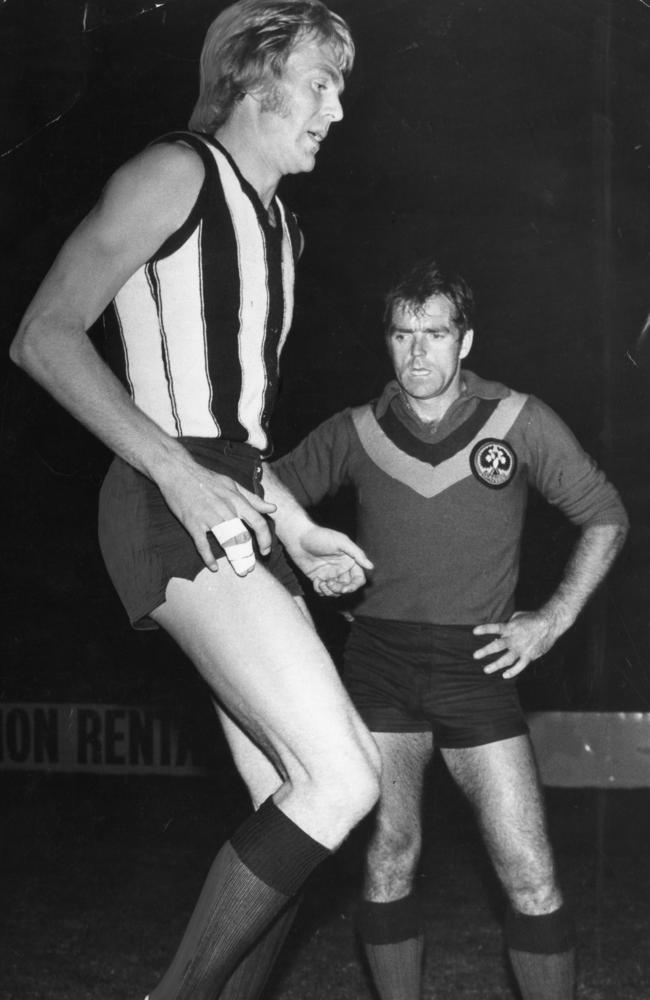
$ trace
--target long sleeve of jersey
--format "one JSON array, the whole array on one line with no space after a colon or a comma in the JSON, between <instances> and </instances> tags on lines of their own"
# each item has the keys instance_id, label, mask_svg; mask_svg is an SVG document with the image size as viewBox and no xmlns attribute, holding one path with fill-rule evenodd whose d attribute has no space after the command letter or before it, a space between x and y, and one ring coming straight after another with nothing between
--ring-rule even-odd
<instances>
[{"instance_id":1,"label":"long sleeve of jersey","mask_svg":"<svg viewBox=\"0 0 650 1000\"><path fill-rule=\"evenodd\" d=\"M301 505L307 507L315 505L327 495L333 495L348 479L348 470L352 439L355 435L351 418L351 411L348 409L334 415L311 432L289 453L271 464L273 471Z\"/></svg>"},{"instance_id":2,"label":"long sleeve of jersey","mask_svg":"<svg viewBox=\"0 0 650 1000\"><path fill-rule=\"evenodd\" d=\"M528 405L522 414L521 432L528 446L529 481L547 501L560 509L571 522L582 527L600 524L617 524L627 526L628 518L617 491L594 461L583 449L571 431L556 413L536 397L529 397Z\"/></svg>"}]
</instances>

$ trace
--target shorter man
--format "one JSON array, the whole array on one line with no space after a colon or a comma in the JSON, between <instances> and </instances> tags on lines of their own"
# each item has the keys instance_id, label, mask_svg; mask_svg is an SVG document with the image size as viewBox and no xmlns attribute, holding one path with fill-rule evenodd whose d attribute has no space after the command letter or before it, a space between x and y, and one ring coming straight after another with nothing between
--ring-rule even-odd
<instances>
[{"instance_id":1,"label":"shorter man","mask_svg":"<svg viewBox=\"0 0 650 1000\"><path fill-rule=\"evenodd\" d=\"M485 843L510 904L504 932L512 964L524 1000L570 1000L575 989L571 925L556 877L535 761L513 679L567 630L605 575L625 539L627 517L616 492L556 414L535 398L482 379L460 367L472 344L473 295L464 280L429 260L416 264L388 294L385 313L387 345L396 376L377 401L333 415L273 468L302 505L313 505L346 482L356 488L358 541L376 567L371 580L360 594L344 657L344 677L352 698L379 745L383 768L381 797L368 853L359 929L381 1000L419 1000L423 936L413 886L421 848L420 804L424 772L436 740L449 770L476 812ZM580 528L580 535L558 589L537 612L515 611L514 598L528 486L533 486Z\"/></svg>"}]
</instances>

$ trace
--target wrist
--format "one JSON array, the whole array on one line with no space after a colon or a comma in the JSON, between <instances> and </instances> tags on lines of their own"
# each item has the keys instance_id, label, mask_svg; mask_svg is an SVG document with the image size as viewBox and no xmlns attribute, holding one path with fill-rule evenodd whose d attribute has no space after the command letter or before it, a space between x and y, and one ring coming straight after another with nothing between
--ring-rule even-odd
<instances>
[{"instance_id":1,"label":"wrist","mask_svg":"<svg viewBox=\"0 0 650 1000\"><path fill-rule=\"evenodd\" d=\"M548 601L541 610L541 614L547 619L549 629L553 634L555 639L559 638L565 632L573 625L577 617L577 612L572 609L570 605L559 596L555 596Z\"/></svg>"},{"instance_id":2,"label":"wrist","mask_svg":"<svg viewBox=\"0 0 650 1000\"><path fill-rule=\"evenodd\" d=\"M179 441L171 437L161 436L149 450L141 464L141 471L159 486L169 482L173 482L183 475L183 470L188 464L193 463L192 457Z\"/></svg>"},{"instance_id":3,"label":"wrist","mask_svg":"<svg viewBox=\"0 0 650 1000\"><path fill-rule=\"evenodd\" d=\"M282 511L278 508L272 516L275 520L276 532L278 537L288 550L300 546L305 534L314 527L314 523L301 507L290 511Z\"/></svg>"}]
</instances>

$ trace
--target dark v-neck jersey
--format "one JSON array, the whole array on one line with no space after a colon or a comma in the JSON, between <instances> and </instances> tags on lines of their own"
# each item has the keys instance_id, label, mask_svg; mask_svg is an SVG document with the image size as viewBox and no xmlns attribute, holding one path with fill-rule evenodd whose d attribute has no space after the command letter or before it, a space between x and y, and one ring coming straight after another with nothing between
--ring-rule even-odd
<instances>
[{"instance_id":1,"label":"dark v-neck jersey","mask_svg":"<svg viewBox=\"0 0 650 1000\"><path fill-rule=\"evenodd\" d=\"M577 525L628 522L618 494L559 417L538 399L463 372L463 394L431 440L411 427L399 402L399 386L391 382L378 401L340 412L315 429L288 455L273 464L273 468L303 506L311 506L346 483L354 487L357 510L357 539L375 565L367 585L357 595L356 612L370 617L423 623L472 625L488 621L499 621L512 614L528 488L532 486Z\"/></svg>"}]
</instances>

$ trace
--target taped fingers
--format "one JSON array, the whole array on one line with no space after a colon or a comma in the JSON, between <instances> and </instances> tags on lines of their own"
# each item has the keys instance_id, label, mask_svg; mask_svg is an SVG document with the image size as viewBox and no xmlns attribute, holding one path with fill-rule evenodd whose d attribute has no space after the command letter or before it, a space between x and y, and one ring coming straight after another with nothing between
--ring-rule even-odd
<instances>
[{"instance_id":1,"label":"taped fingers","mask_svg":"<svg viewBox=\"0 0 650 1000\"><path fill-rule=\"evenodd\" d=\"M210 530L222 547L234 571L241 576L248 574L255 567L255 558L251 536L243 521L239 518L233 518L213 526Z\"/></svg>"}]
</instances>

